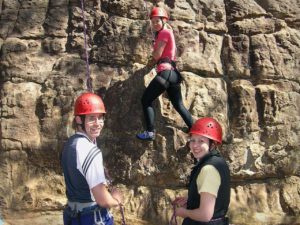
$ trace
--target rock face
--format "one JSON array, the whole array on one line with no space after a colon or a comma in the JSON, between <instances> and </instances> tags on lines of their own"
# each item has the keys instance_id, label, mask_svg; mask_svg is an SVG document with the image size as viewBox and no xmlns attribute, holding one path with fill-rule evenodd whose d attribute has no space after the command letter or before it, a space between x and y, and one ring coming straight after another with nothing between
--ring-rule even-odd
<instances>
[{"instance_id":1,"label":"rock face","mask_svg":"<svg viewBox=\"0 0 300 225\"><path fill-rule=\"evenodd\" d=\"M135 139L135 134L141 130L143 125L142 109L140 101L143 91L153 77L145 67L147 59L151 52L152 34L147 16L153 5L164 7L169 11L178 49L178 65L185 79L182 85L184 103L195 119L207 116L214 117L222 124L224 145L219 149L229 163L232 176L232 194L229 214L235 224L296 224L300 214L300 44L300 5L298 0L234 0L214 1L210 0L168 1L118 0L85 0L84 23L79 0L0 0L0 103L1 107L0 124L0 202L2 213L13 211L35 211L60 210L65 202L64 183L59 161L59 156L64 142L73 132L71 125L73 100L86 89L86 70L84 42L84 24L88 27L86 34L91 75L94 91L102 96L108 111L103 132L99 141L107 166L113 179L126 193L126 212L138 219L162 223L166 223L171 214L170 200L177 194L183 192L192 163L192 159L185 145L187 139L184 123L164 93L155 103L157 138L154 143L144 143Z\"/></svg>"}]
</instances>

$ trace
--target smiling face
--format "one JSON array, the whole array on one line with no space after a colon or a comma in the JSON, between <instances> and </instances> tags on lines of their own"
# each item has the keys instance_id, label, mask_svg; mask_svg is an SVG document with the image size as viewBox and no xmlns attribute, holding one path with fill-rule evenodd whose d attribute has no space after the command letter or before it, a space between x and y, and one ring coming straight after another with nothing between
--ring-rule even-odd
<instances>
[{"instance_id":1,"label":"smiling face","mask_svg":"<svg viewBox=\"0 0 300 225\"><path fill-rule=\"evenodd\" d=\"M199 160L209 153L209 139L203 136L195 134L192 134L190 139L189 146L194 157L198 160Z\"/></svg>"},{"instance_id":2,"label":"smiling face","mask_svg":"<svg viewBox=\"0 0 300 225\"><path fill-rule=\"evenodd\" d=\"M153 17L152 16L151 21L152 29L155 31L159 31L161 30L163 26L163 22L161 18L159 17L155 17L157 16Z\"/></svg>"},{"instance_id":3,"label":"smiling face","mask_svg":"<svg viewBox=\"0 0 300 225\"><path fill-rule=\"evenodd\" d=\"M99 135L104 125L104 114L102 113L97 113L95 114L87 114L85 117L84 125L85 129L85 133L86 133L90 140L94 142Z\"/></svg>"}]
</instances>

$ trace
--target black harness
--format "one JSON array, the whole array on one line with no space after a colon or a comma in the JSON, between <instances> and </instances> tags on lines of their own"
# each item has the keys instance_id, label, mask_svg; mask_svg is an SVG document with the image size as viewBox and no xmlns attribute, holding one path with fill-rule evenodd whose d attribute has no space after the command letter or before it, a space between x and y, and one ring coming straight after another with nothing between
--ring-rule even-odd
<instances>
[{"instance_id":1,"label":"black harness","mask_svg":"<svg viewBox=\"0 0 300 225\"><path fill-rule=\"evenodd\" d=\"M168 63L172 65L173 69L174 70L170 70L167 78L162 77L158 75L159 76L156 76L157 81L161 84L167 89L170 85L178 85L182 82L183 78L181 74L178 70L176 66L176 62L167 58L162 58L158 60L156 64L158 65L164 63ZM174 72L178 75L178 82L175 84L170 83L169 79L173 71Z\"/></svg>"}]
</instances>

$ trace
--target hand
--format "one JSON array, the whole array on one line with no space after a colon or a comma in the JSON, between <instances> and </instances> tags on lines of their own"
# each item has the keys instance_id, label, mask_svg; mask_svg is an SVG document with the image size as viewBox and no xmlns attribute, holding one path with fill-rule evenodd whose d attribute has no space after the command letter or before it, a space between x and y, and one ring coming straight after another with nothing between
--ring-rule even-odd
<instances>
[{"instance_id":1,"label":"hand","mask_svg":"<svg viewBox=\"0 0 300 225\"><path fill-rule=\"evenodd\" d=\"M186 207L187 203L187 197L185 197L179 196L181 197L176 197L175 200L172 201L172 204L180 207Z\"/></svg>"},{"instance_id":2,"label":"hand","mask_svg":"<svg viewBox=\"0 0 300 225\"><path fill-rule=\"evenodd\" d=\"M180 207L178 208L176 208L175 211L175 215L179 217L185 218L186 217L186 213L184 212L186 212L186 208Z\"/></svg>"},{"instance_id":3,"label":"hand","mask_svg":"<svg viewBox=\"0 0 300 225\"><path fill-rule=\"evenodd\" d=\"M123 197L121 193L118 189L114 188L111 190L111 194L114 199L119 203L117 204L121 204L122 206L123 201Z\"/></svg>"},{"instance_id":4,"label":"hand","mask_svg":"<svg viewBox=\"0 0 300 225\"><path fill-rule=\"evenodd\" d=\"M151 68L156 64L156 60L151 56L148 58L147 65L146 66L150 68Z\"/></svg>"}]
</instances>

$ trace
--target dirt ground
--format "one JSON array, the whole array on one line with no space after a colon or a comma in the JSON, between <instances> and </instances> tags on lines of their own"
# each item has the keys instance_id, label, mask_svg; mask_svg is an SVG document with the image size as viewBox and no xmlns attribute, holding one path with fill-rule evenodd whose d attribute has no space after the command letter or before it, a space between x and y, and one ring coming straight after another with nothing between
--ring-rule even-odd
<instances>
[{"instance_id":1,"label":"dirt ground","mask_svg":"<svg viewBox=\"0 0 300 225\"><path fill-rule=\"evenodd\" d=\"M33 212L19 213L15 212L7 213L2 217L5 219L2 219L4 223L2 223L0 219L0 225L63 225L62 211L49 211L45 212ZM263 223L253 223L249 221L247 222L243 221L247 218L240 219L241 223L235 223L230 225L239 225L243 224L252 225L254 224L259 225L300 225L300 219L297 215L297 217L286 218L286 220L282 221L278 221L270 223L267 222ZM146 221L137 219L134 215L130 215L126 214L126 225L159 225L157 224L150 223ZM115 225L121 225L121 219L119 215L114 214L115 220Z\"/></svg>"},{"instance_id":2,"label":"dirt ground","mask_svg":"<svg viewBox=\"0 0 300 225\"><path fill-rule=\"evenodd\" d=\"M48 211L46 212L41 212L21 213L17 213L15 212L6 214L4 217L4 223L2 224L0 221L0 225L57 225L63 225L62 212L60 211ZM140 220L137 219L127 215L126 218L126 225L155 225L146 221ZM121 225L121 218L117 216L115 218L115 225Z\"/></svg>"}]
</instances>

